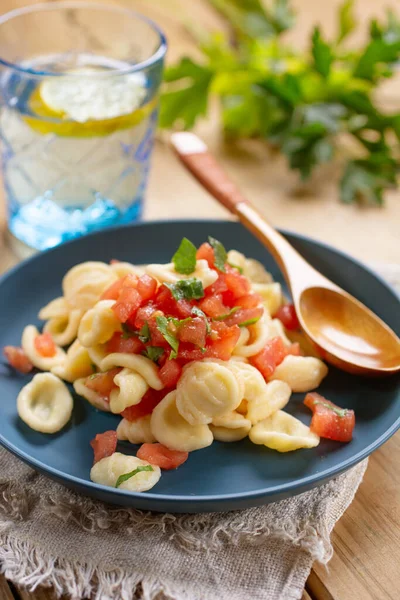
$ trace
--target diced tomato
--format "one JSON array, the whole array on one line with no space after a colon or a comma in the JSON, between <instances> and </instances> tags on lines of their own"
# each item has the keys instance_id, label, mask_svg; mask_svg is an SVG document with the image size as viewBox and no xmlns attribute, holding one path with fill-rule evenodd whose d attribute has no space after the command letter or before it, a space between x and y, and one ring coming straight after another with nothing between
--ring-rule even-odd
<instances>
[{"instance_id":1,"label":"diced tomato","mask_svg":"<svg viewBox=\"0 0 400 600\"><path fill-rule=\"evenodd\" d=\"M161 380L165 387L172 388L176 387L177 384L182 372L182 368L177 360L172 359L170 360L166 360L162 366L159 371L159 376Z\"/></svg>"},{"instance_id":2,"label":"diced tomato","mask_svg":"<svg viewBox=\"0 0 400 600\"><path fill-rule=\"evenodd\" d=\"M138 280L134 274L127 274L116 281L112 284L104 291L100 297L101 300L118 300L121 292L123 288L136 288Z\"/></svg>"},{"instance_id":3,"label":"diced tomato","mask_svg":"<svg viewBox=\"0 0 400 600\"><path fill-rule=\"evenodd\" d=\"M222 292L222 298L223 304L229 308L233 308L237 303L237 300L234 294L229 290Z\"/></svg>"},{"instance_id":4,"label":"diced tomato","mask_svg":"<svg viewBox=\"0 0 400 600\"><path fill-rule=\"evenodd\" d=\"M94 453L94 464L102 459L112 455L116 451L117 443L117 434L115 430L110 430L103 433L97 434L95 438L91 440L90 444L93 449Z\"/></svg>"},{"instance_id":5,"label":"diced tomato","mask_svg":"<svg viewBox=\"0 0 400 600\"><path fill-rule=\"evenodd\" d=\"M134 315L140 306L142 300L140 295L138 291L132 287L125 287L123 286L120 292L118 300L116 302L112 307L112 309L117 318L121 323L125 323L128 319Z\"/></svg>"},{"instance_id":6,"label":"diced tomato","mask_svg":"<svg viewBox=\"0 0 400 600\"><path fill-rule=\"evenodd\" d=\"M274 373L275 369L283 360L288 353L288 351L283 342L282 337L275 337L268 341L263 350L254 356L249 358L250 363L254 366L261 372L265 379L268 379Z\"/></svg>"},{"instance_id":7,"label":"diced tomato","mask_svg":"<svg viewBox=\"0 0 400 600\"><path fill-rule=\"evenodd\" d=\"M128 337L124 337L124 334L121 332L116 332L110 340L106 344L106 353L127 353L140 354L144 349L144 344L135 336Z\"/></svg>"},{"instance_id":8,"label":"diced tomato","mask_svg":"<svg viewBox=\"0 0 400 600\"><path fill-rule=\"evenodd\" d=\"M239 306L246 309L258 307L262 302L262 297L258 294L254 293L250 293L237 299L235 303L236 306Z\"/></svg>"},{"instance_id":9,"label":"diced tomato","mask_svg":"<svg viewBox=\"0 0 400 600\"><path fill-rule=\"evenodd\" d=\"M291 345L288 349L288 354L296 356L302 356L302 353L300 345L297 341L296 343L291 344Z\"/></svg>"},{"instance_id":10,"label":"diced tomato","mask_svg":"<svg viewBox=\"0 0 400 600\"><path fill-rule=\"evenodd\" d=\"M97 373L88 377L85 382L85 386L94 391L102 397L107 400L108 400L111 392L116 386L114 382L114 377L122 370L119 368L114 368L110 370L103 373Z\"/></svg>"},{"instance_id":11,"label":"diced tomato","mask_svg":"<svg viewBox=\"0 0 400 600\"><path fill-rule=\"evenodd\" d=\"M148 325L150 334L150 345L168 348L169 346L168 342L165 339L162 334L158 329L156 317L152 317L147 321Z\"/></svg>"},{"instance_id":12,"label":"diced tomato","mask_svg":"<svg viewBox=\"0 0 400 600\"><path fill-rule=\"evenodd\" d=\"M319 394L314 392L306 395L304 402L305 405L312 410L313 414L310 427L312 431L321 437L342 442L347 442L351 441L355 423L355 415L353 410L347 409L342 409Z\"/></svg>"},{"instance_id":13,"label":"diced tomato","mask_svg":"<svg viewBox=\"0 0 400 600\"><path fill-rule=\"evenodd\" d=\"M125 409L121 412L121 416L126 419L130 421L134 421L142 417L152 413L153 410L159 403L170 391L170 389L163 389L159 391L149 388L139 403L135 405L129 407Z\"/></svg>"},{"instance_id":14,"label":"diced tomato","mask_svg":"<svg viewBox=\"0 0 400 600\"><path fill-rule=\"evenodd\" d=\"M225 279L228 289L234 294L235 298L239 298L248 295L251 289L250 281L244 276L240 274L237 270L233 268L226 264L226 270Z\"/></svg>"},{"instance_id":15,"label":"diced tomato","mask_svg":"<svg viewBox=\"0 0 400 600\"><path fill-rule=\"evenodd\" d=\"M34 367L22 348L13 346L6 346L3 348L3 352L7 360L12 367L18 371L25 374L30 372Z\"/></svg>"},{"instance_id":16,"label":"diced tomato","mask_svg":"<svg viewBox=\"0 0 400 600\"><path fill-rule=\"evenodd\" d=\"M207 260L208 264L209 264L210 268L214 268L214 263L215 259L214 255L214 251L210 244L206 242L201 245L197 251L196 255L196 259L199 260L203 259Z\"/></svg>"},{"instance_id":17,"label":"diced tomato","mask_svg":"<svg viewBox=\"0 0 400 600\"><path fill-rule=\"evenodd\" d=\"M230 327L222 322L216 322L212 324L212 333L207 342L207 349L205 355L208 358L217 358L223 360L229 360L240 336L240 329L236 324Z\"/></svg>"},{"instance_id":18,"label":"diced tomato","mask_svg":"<svg viewBox=\"0 0 400 600\"><path fill-rule=\"evenodd\" d=\"M164 314L160 311L151 303L146 304L146 305L139 308L134 318L133 319L129 318L127 322L129 326L140 330L147 321L156 313L160 316Z\"/></svg>"},{"instance_id":19,"label":"diced tomato","mask_svg":"<svg viewBox=\"0 0 400 600\"><path fill-rule=\"evenodd\" d=\"M178 339L183 342L191 343L199 347L204 348L206 341L207 325L205 319L201 317L195 317L185 322L179 327L177 334Z\"/></svg>"},{"instance_id":20,"label":"diced tomato","mask_svg":"<svg viewBox=\"0 0 400 600\"><path fill-rule=\"evenodd\" d=\"M36 336L34 343L35 348L39 354L43 357L52 357L56 355L57 349L53 339L50 333L44 333Z\"/></svg>"},{"instance_id":21,"label":"diced tomato","mask_svg":"<svg viewBox=\"0 0 400 600\"><path fill-rule=\"evenodd\" d=\"M188 452L172 450L159 443L144 443L139 449L137 453L137 457L148 462L153 465L160 467L161 469L168 470L175 469L185 462L188 457Z\"/></svg>"},{"instance_id":22,"label":"diced tomato","mask_svg":"<svg viewBox=\"0 0 400 600\"><path fill-rule=\"evenodd\" d=\"M207 357L206 353L202 352L200 348L191 344L183 343L181 342L179 346L178 358L176 359L183 365L194 360L198 361L203 359Z\"/></svg>"},{"instance_id":23,"label":"diced tomato","mask_svg":"<svg viewBox=\"0 0 400 600\"><path fill-rule=\"evenodd\" d=\"M222 316L228 313L230 309L224 305L221 294L215 294L214 296L206 297L199 301L199 308L208 316L214 318Z\"/></svg>"},{"instance_id":24,"label":"diced tomato","mask_svg":"<svg viewBox=\"0 0 400 600\"><path fill-rule=\"evenodd\" d=\"M189 301L183 299L178 301L174 299L170 290L166 286L162 285L158 290L155 302L156 306L163 312L168 316L172 316L179 319L184 319L191 316L192 306Z\"/></svg>"},{"instance_id":25,"label":"diced tomato","mask_svg":"<svg viewBox=\"0 0 400 600\"><path fill-rule=\"evenodd\" d=\"M216 294L220 294L228 291L228 289L225 278L225 273L221 272L218 271L218 277L216 281L212 284L211 285L206 287L205 290L205 295L208 296L212 296Z\"/></svg>"},{"instance_id":26,"label":"diced tomato","mask_svg":"<svg viewBox=\"0 0 400 600\"><path fill-rule=\"evenodd\" d=\"M294 330L299 329L300 325L295 309L294 304L287 304L280 307L277 312L275 316L277 318L281 321L284 327L289 330Z\"/></svg>"},{"instance_id":27,"label":"diced tomato","mask_svg":"<svg viewBox=\"0 0 400 600\"><path fill-rule=\"evenodd\" d=\"M138 280L137 289L141 296L143 301L146 302L152 298L155 294L157 290L157 281L152 277L144 273Z\"/></svg>"},{"instance_id":28,"label":"diced tomato","mask_svg":"<svg viewBox=\"0 0 400 600\"><path fill-rule=\"evenodd\" d=\"M264 309L261 305L261 307L250 308L240 309L223 321L227 326L247 324L252 324L252 322L257 322L264 313Z\"/></svg>"},{"instance_id":29,"label":"diced tomato","mask_svg":"<svg viewBox=\"0 0 400 600\"><path fill-rule=\"evenodd\" d=\"M120 260L116 259L111 259L109 262L110 265L117 264L121 262Z\"/></svg>"}]
</instances>

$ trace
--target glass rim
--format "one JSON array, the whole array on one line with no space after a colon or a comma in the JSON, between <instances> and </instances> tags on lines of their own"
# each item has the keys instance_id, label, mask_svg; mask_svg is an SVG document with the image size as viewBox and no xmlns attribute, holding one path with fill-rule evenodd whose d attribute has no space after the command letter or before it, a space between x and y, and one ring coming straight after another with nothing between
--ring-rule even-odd
<instances>
[{"instance_id":1,"label":"glass rim","mask_svg":"<svg viewBox=\"0 0 400 600\"><path fill-rule=\"evenodd\" d=\"M153 31L158 35L159 43L157 48L150 57L133 65L129 65L125 68L113 68L101 73L60 73L42 70L35 70L34 68L24 67L14 62L6 61L0 54L0 67L2 66L34 78L53 77L67 77L76 78L92 76L111 77L117 75L139 72L161 61L165 56L167 49L167 40L165 35L161 29L153 20L138 12L121 6L115 6L97 2L83 2L80 0L68 0L66 1L57 1L50 4L42 2L34 5L14 9L0 16L0 31L2 25L22 15L33 13L57 11L57 10L91 8L128 15L150 26Z\"/></svg>"}]
</instances>

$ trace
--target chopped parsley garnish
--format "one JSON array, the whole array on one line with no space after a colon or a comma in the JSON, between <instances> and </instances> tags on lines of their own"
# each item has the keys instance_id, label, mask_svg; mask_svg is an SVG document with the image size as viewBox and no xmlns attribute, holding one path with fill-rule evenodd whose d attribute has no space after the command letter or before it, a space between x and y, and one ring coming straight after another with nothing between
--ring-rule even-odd
<instances>
[{"instance_id":1,"label":"chopped parsley garnish","mask_svg":"<svg viewBox=\"0 0 400 600\"><path fill-rule=\"evenodd\" d=\"M227 253L224 247L221 242L212 237L209 237L208 240L214 251L214 263L216 268L221 272L225 272L225 264L227 260Z\"/></svg>"},{"instance_id":2,"label":"chopped parsley garnish","mask_svg":"<svg viewBox=\"0 0 400 600\"><path fill-rule=\"evenodd\" d=\"M252 319L250 319L241 323L239 323L239 326L242 327L249 326L254 324L258 322L261 317L260 316Z\"/></svg>"},{"instance_id":3,"label":"chopped parsley garnish","mask_svg":"<svg viewBox=\"0 0 400 600\"><path fill-rule=\"evenodd\" d=\"M204 318L206 323L206 333L207 335L211 333L211 328L210 324L206 315L199 307L195 306L194 306L191 311L193 315Z\"/></svg>"},{"instance_id":4,"label":"chopped parsley garnish","mask_svg":"<svg viewBox=\"0 0 400 600\"><path fill-rule=\"evenodd\" d=\"M152 471L154 470L152 466L150 465L146 465L144 466L140 466L135 469L131 472L120 475L117 480L115 486L117 488L124 482L141 472L146 471Z\"/></svg>"},{"instance_id":5,"label":"chopped parsley garnish","mask_svg":"<svg viewBox=\"0 0 400 600\"><path fill-rule=\"evenodd\" d=\"M228 261L227 261L229 265L230 266L235 269L237 269L240 274L243 274L243 268L239 266Z\"/></svg>"},{"instance_id":6,"label":"chopped parsley garnish","mask_svg":"<svg viewBox=\"0 0 400 600\"><path fill-rule=\"evenodd\" d=\"M180 300L184 299L188 300L199 299L204 297L204 292L203 285L201 281L195 278L189 278L180 280L174 284L164 283L165 286L169 288L175 300Z\"/></svg>"},{"instance_id":7,"label":"chopped parsley garnish","mask_svg":"<svg viewBox=\"0 0 400 600\"><path fill-rule=\"evenodd\" d=\"M192 242L186 238L183 238L178 249L172 257L172 261L174 265L175 271L179 273L188 275L194 272L196 267L196 248Z\"/></svg>"},{"instance_id":8,"label":"chopped parsley garnish","mask_svg":"<svg viewBox=\"0 0 400 600\"><path fill-rule=\"evenodd\" d=\"M143 343L147 343L151 338L151 336L149 326L147 322L145 322L139 332L139 340Z\"/></svg>"},{"instance_id":9,"label":"chopped parsley garnish","mask_svg":"<svg viewBox=\"0 0 400 600\"><path fill-rule=\"evenodd\" d=\"M341 417L345 417L349 411L347 410L349 409L342 409L338 407L334 406L333 406L327 402L320 400L315 400L313 403L315 407L315 405L321 405L335 413L337 416Z\"/></svg>"},{"instance_id":10,"label":"chopped parsley garnish","mask_svg":"<svg viewBox=\"0 0 400 600\"><path fill-rule=\"evenodd\" d=\"M228 318L238 311L241 308L239 307L233 307L228 313L215 317L213 317L213 320L216 321L222 321Z\"/></svg>"},{"instance_id":11,"label":"chopped parsley garnish","mask_svg":"<svg viewBox=\"0 0 400 600\"><path fill-rule=\"evenodd\" d=\"M157 362L160 357L164 354L164 348L156 346L147 346L145 350L143 351L143 355L155 362Z\"/></svg>"},{"instance_id":12,"label":"chopped parsley garnish","mask_svg":"<svg viewBox=\"0 0 400 600\"><path fill-rule=\"evenodd\" d=\"M121 323L121 326L123 331L122 338L124 339L128 339L132 337L137 336L137 332L135 332L125 323Z\"/></svg>"},{"instance_id":13,"label":"chopped parsley garnish","mask_svg":"<svg viewBox=\"0 0 400 600\"><path fill-rule=\"evenodd\" d=\"M172 352L170 354L170 359L177 357L178 353L179 345L179 341L171 332L168 327L169 321L165 316L156 316L156 322L157 328L164 338L172 348Z\"/></svg>"}]
</instances>

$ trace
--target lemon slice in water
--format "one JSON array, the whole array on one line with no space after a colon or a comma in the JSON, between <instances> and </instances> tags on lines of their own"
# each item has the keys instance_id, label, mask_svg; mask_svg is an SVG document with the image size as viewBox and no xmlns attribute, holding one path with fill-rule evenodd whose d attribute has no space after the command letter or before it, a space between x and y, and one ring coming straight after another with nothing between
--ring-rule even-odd
<instances>
[{"instance_id":1,"label":"lemon slice in water","mask_svg":"<svg viewBox=\"0 0 400 600\"><path fill-rule=\"evenodd\" d=\"M33 116L24 116L24 121L37 132L44 135L51 133L59 136L74 137L84 137L105 136L121 129L126 129L138 124L151 113L155 106L157 98L141 106L146 95L145 80L141 74L135 74L106 77L95 77L95 70L81 69L70 73L71 77L52 77L44 80L33 92L29 100L29 107Z\"/></svg>"}]
</instances>

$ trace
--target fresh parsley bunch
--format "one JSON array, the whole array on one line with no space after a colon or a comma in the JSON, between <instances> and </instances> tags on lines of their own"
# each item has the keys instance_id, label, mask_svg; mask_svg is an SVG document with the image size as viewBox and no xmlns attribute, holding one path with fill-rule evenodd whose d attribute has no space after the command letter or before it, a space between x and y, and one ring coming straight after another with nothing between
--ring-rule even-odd
<instances>
[{"instance_id":1,"label":"fresh parsley bunch","mask_svg":"<svg viewBox=\"0 0 400 600\"><path fill-rule=\"evenodd\" d=\"M298 171L304 180L310 176L314 168L333 159L344 146L352 152L344 163L340 186L340 195L343 202L350 203L360 200L379 205L383 204L383 193L387 188L395 187L399 161L400 113L390 114L380 109L375 102L375 93L381 81L392 76L400 55L400 22L393 12L388 12L386 22L370 21L368 41L357 50L346 49L345 42L356 26L352 0L346 0L339 9L337 33L335 40L327 41L318 26L313 31L308 52L297 51L283 42L282 33L293 26L295 19L288 0L274 0L269 10L265 9L259 0L208 0L229 22L233 34L229 37L219 34L211 35L200 42L204 61L197 62L187 57L166 70L160 117L160 127L169 128L175 126L190 130L199 118L207 114L211 95L217 97L220 105L221 125L225 133L231 137L258 137L276 146L286 155L290 167Z\"/></svg>"}]
</instances>

